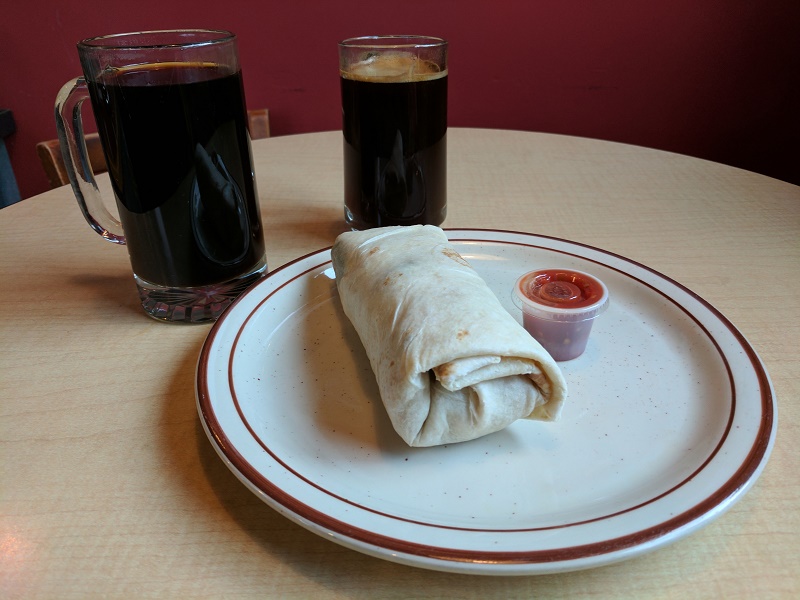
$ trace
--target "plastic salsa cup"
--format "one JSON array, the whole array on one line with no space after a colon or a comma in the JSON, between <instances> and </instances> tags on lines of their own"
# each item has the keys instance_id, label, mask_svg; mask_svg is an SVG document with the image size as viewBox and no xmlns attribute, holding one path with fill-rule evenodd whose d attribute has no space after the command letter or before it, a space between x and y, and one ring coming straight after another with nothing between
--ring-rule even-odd
<instances>
[{"instance_id":1,"label":"plastic salsa cup","mask_svg":"<svg viewBox=\"0 0 800 600\"><path fill-rule=\"evenodd\" d=\"M594 320L608 307L609 297L607 287L597 278L584 272L568 269L551 268L528 272L517 280L514 290L515 304L523 311L523 326L550 354L557 361L566 361L579 357L585 350Z\"/></svg>"}]
</instances>

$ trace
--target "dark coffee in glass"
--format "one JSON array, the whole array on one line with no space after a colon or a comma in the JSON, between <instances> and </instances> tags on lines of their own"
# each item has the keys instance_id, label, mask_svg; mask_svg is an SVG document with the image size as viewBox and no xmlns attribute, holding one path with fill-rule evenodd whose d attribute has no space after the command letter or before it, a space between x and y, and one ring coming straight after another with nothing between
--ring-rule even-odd
<instances>
[{"instance_id":1,"label":"dark coffee in glass","mask_svg":"<svg viewBox=\"0 0 800 600\"><path fill-rule=\"evenodd\" d=\"M214 321L233 300L266 271L265 250L251 153L244 93L235 36L227 31L193 30L171 30L121 34L88 39L77 44L84 76L64 85L56 101L56 120L68 174L80 206L90 225L107 240L127 246L142 306L147 314L159 320L189 322ZM119 220L109 213L101 199L83 147L80 105L90 97L119 214Z\"/></svg>"},{"instance_id":2,"label":"dark coffee in glass","mask_svg":"<svg viewBox=\"0 0 800 600\"><path fill-rule=\"evenodd\" d=\"M394 225L433 224L438 226L445 220L447 208L446 164L447 160L447 43L441 39L413 36L385 36L373 38L356 38L340 43L340 74L343 115L345 199L345 220L354 229Z\"/></svg>"},{"instance_id":3,"label":"dark coffee in glass","mask_svg":"<svg viewBox=\"0 0 800 600\"><path fill-rule=\"evenodd\" d=\"M87 82L106 158L133 269L138 279L165 287L199 287L229 280L258 265L265 255L250 153L241 72L230 73L224 66L209 64L159 64L115 70Z\"/></svg>"}]
</instances>

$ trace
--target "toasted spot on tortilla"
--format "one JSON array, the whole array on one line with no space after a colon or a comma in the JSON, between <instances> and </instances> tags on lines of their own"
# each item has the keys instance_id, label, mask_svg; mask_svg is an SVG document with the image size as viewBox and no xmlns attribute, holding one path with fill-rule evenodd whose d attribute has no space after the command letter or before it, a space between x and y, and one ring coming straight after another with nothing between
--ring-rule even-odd
<instances>
[{"instance_id":1,"label":"toasted spot on tortilla","mask_svg":"<svg viewBox=\"0 0 800 600\"><path fill-rule=\"evenodd\" d=\"M441 251L445 256L464 266L469 266L469 263L455 250L451 248L445 248Z\"/></svg>"},{"instance_id":2,"label":"toasted spot on tortilla","mask_svg":"<svg viewBox=\"0 0 800 600\"><path fill-rule=\"evenodd\" d=\"M453 365L450 363L444 363L446 364L439 365L433 368L432 370L437 379L441 381L441 380L450 376L453 372Z\"/></svg>"},{"instance_id":3,"label":"toasted spot on tortilla","mask_svg":"<svg viewBox=\"0 0 800 600\"><path fill-rule=\"evenodd\" d=\"M398 279L403 276L402 272L393 275L389 275L384 279L383 284L385 286L389 285L394 280Z\"/></svg>"}]
</instances>

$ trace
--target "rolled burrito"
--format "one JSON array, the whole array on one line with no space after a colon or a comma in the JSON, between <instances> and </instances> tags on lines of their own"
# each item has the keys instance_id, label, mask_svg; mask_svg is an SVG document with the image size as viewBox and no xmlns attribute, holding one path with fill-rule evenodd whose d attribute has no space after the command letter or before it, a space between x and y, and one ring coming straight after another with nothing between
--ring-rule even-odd
<instances>
[{"instance_id":1,"label":"rolled burrito","mask_svg":"<svg viewBox=\"0 0 800 600\"><path fill-rule=\"evenodd\" d=\"M471 440L502 429L518 419L556 420L566 395L566 383L557 364L535 339L506 311L483 280L449 242L445 233L435 226L397 226L340 234L332 248L332 260L342 307L358 334L375 374L383 404L397 433L411 446L431 446Z\"/></svg>"}]
</instances>

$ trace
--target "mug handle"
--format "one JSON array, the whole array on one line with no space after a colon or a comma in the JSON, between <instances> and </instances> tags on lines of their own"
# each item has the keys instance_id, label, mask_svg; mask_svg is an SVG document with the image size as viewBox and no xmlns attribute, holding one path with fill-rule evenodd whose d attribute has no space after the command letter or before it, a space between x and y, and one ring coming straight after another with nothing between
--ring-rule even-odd
<instances>
[{"instance_id":1,"label":"mug handle","mask_svg":"<svg viewBox=\"0 0 800 600\"><path fill-rule=\"evenodd\" d=\"M126 241L120 221L108 211L99 191L89 160L83 130L81 106L89 97L88 88L84 77L78 77L65 84L58 93L55 105L55 116L57 132L66 171L79 205L88 223L97 233L110 242L124 245Z\"/></svg>"}]
</instances>

